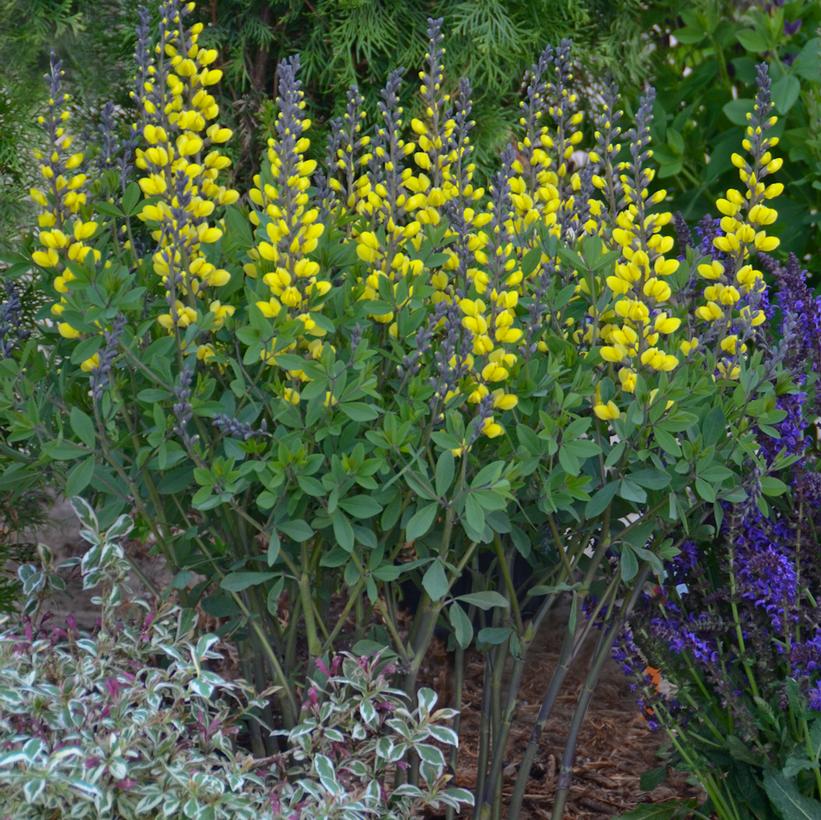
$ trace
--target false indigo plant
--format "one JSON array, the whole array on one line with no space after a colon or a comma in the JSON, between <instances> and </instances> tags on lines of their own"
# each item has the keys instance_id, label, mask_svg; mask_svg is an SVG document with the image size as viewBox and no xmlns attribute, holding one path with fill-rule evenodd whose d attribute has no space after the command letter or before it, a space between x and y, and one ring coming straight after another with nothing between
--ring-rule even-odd
<instances>
[{"instance_id":1,"label":"false indigo plant","mask_svg":"<svg viewBox=\"0 0 821 820\"><path fill-rule=\"evenodd\" d=\"M742 501L742 472L754 478L758 508L782 490L777 475L791 457L760 452L757 436L785 418L775 404L786 379L781 362L765 366L753 331L739 330L731 351L719 329L762 328L764 287L755 254L773 251L776 183L759 190L759 178L777 171L764 72L758 112L738 160L744 192L729 193L720 232L705 249L676 249L666 191L656 187L651 144L653 93L645 94L634 128L624 131L615 88L593 114L596 136L580 171L586 109L567 42L545 50L528 73L515 137L486 189L476 173L469 87L446 76L440 23L430 20L430 43L419 82L420 115L408 116L400 103L401 72L390 75L374 122L361 115L359 94L352 89L319 188L311 148L312 120L295 57L280 65L277 118L252 187L243 195L227 185L229 129L219 125L217 54L201 44L202 24L189 24L190 4L164 0L153 43L139 36L138 144L130 180L88 179L57 95L45 121L51 145L42 162L43 185L31 194L42 209L31 268L59 324L41 315L39 334L4 364L10 378L0 381L3 427L41 463L65 470L68 492L95 496L104 526L131 512L174 572L182 603L219 619L221 634L236 641L243 673L260 691L277 686L262 712L267 725L292 730L302 719L302 680L341 649L383 646L396 657L400 689L415 694L438 629L448 632L455 681L463 681L465 650L474 645L484 656L488 684L475 797L477 817L498 818L519 689L537 631L560 600L571 598L561 655L520 762L508 812L520 817L542 733L594 621L603 624L562 756L553 818L563 815L578 734L603 664L650 574L660 575L688 537L699 543L736 519L723 508ZM411 793L424 778L425 755L398 778ZM257 727L250 740L274 755L278 740ZM513 559L528 563L527 583L513 580Z\"/></svg>"}]
</instances>

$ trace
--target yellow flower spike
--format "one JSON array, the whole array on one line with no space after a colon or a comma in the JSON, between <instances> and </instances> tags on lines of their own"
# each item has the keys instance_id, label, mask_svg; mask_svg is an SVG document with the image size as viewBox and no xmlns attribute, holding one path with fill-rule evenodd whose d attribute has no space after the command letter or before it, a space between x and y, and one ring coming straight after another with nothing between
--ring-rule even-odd
<instances>
[{"instance_id":1,"label":"yellow flower spike","mask_svg":"<svg viewBox=\"0 0 821 820\"><path fill-rule=\"evenodd\" d=\"M643 291L644 295L654 299L659 302L667 301L671 297L672 293L670 286L665 282L654 277L647 280L643 287Z\"/></svg>"},{"instance_id":2,"label":"yellow flower spike","mask_svg":"<svg viewBox=\"0 0 821 820\"><path fill-rule=\"evenodd\" d=\"M695 312L696 316L706 321L711 322L724 318L724 313L718 305L714 302L710 301L705 305L698 307Z\"/></svg>"},{"instance_id":3,"label":"yellow flower spike","mask_svg":"<svg viewBox=\"0 0 821 820\"><path fill-rule=\"evenodd\" d=\"M92 237L96 232L98 225L96 222L91 221L89 222L79 222L74 225L73 233L76 240L81 241Z\"/></svg>"},{"instance_id":4,"label":"yellow flower spike","mask_svg":"<svg viewBox=\"0 0 821 820\"><path fill-rule=\"evenodd\" d=\"M640 358L641 363L658 371L672 371L678 364L678 359L674 356L666 354L654 347L651 347L644 351Z\"/></svg>"},{"instance_id":5,"label":"yellow flower spike","mask_svg":"<svg viewBox=\"0 0 821 820\"><path fill-rule=\"evenodd\" d=\"M223 269L215 269L208 272L203 278L206 285L213 287L222 287L230 282L231 276L227 270Z\"/></svg>"},{"instance_id":6,"label":"yellow flower spike","mask_svg":"<svg viewBox=\"0 0 821 820\"><path fill-rule=\"evenodd\" d=\"M757 310L752 316L750 320L751 326L756 327L762 325L766 320L766 315L763 310Z\"/></svg>"},{"instance_id":7,"label":"yellow flower spike","mask_svg":"<svg viewBox=\"0 0 821 820\"><path fill-rule=\"evenodd\" d=\"M736 354L738 347L738 336L735 334L723 338L720 342L720 349L732 355Z\"/></svg>"},{"instance_id":8,"label":"yellow flower spike","mask_svg":"<svg viewBox=\"0 0 821 820\"><path fill-rule=\"evenodd\" d=\"M199 238L199 241L205 244L212 244L218 241L222 236L222 230L216 227L204 225L200 225L197 230Z\"/></svg>"},{"instance_id":9,"label":"yellow flower spike","mask_svg":"<svg viewBox=\"0 0 821 820\"><path fill-rule=\"evenodd\" d=\"M765 232L761 231L755 234L754 243L756 249L762 252L768 253L776 249L780 244L780 240L778 237L768 236Z\"/></svg>"},{"instance_id":10,"label":"yellow flower spike","mask_svg":"<svg viewBox=\"0 0 821 820\"><path fill-rule=\"evenodd\" d=\"M675 273L681 265L678 259L666 259L662 256L659 256L656 260L653 268L655 273L659 276L669 276Z\"/></svg>"},{"instance_id":11,"label":"yellow flower spike","mask_svg":"<svg viewBox=\"0 0 821 820\"><path fill-rule=\"evenodd\" d=\"M727 216L733 217L738 213L741 206L739 203L734 203L727 199L719 198L716 202L716 206L719 212Z\"/></svg>"}]
</instances>

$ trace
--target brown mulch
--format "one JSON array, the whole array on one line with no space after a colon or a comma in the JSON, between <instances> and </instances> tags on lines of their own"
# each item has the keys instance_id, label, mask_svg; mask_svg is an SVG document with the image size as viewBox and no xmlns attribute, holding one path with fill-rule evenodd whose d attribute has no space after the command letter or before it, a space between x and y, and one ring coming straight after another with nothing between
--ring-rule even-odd
<instances>
[{"instance_id":1,"label":"brown mulch","mask_svg":"<svg viewBox=\"0 0 821 820\"><path fill-rule=\"evenodd\" d=\"M664 733L651 731L636 704L636 696L619 666L610 661L603 672L580 733L573 779L564 815L567 820L587 820L616 817L642 803L661 803L668 800L697 797L699 792L679 772L670 772L665 782L648 793L640 789L641 774L662 765L656 753L664 743ZM559 621L545 626L529 652L517 710L511 730L504 773L503 797L504 817L512 793L519 764L558 658L564 624ZM550 818L558 771L567 733L586 671L585 658L570 673L541 737L540 752L533 765L520 818ZM483 656L477 652L469 652L466 657L459 753L455 783L470 789L476 784L479 749L479 730L483 690ZM425 671L428 684L436 687L444 697L447 691L449 665L444 649L439 645Z\"/></svg>"}]
</instances>

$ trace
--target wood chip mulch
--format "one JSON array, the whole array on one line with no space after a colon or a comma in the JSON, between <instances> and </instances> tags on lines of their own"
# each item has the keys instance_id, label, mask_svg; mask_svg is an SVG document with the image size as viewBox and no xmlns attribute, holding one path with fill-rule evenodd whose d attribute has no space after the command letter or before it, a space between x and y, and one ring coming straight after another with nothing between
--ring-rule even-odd
<instances>
[{"instance_id":1,"label":"wood chip mulch","mask_svg":"<svg viewBox=\"0 0 821 820\"><path fill-rule=\"evenodd\" d=\"M664 743L664 732L652 732L636 706L636 697L621 669L610 662L603 672L580 733L572 784L564 815L567 820L587 820L616 817L642 803L661 803L668 800L699 797L699 791L680 772L669 772L666 781L648 793L641 790L640 778L643 773L662 765L657 753ZM548 624L529 652L516 715L511 729L503 785L503 818L512 794L518 766L558 657L563 624ZM567 733L575 708L576 698L587 670L583 657L571 672L542 735L539 754L534 762L520 818L550 818L558 771ZM466 788L474 787L479 753L479 729L483 689L483 657L477 652L470 652L466 659L459 752L455 783ZM449 662L442 646L433 651L425 672L428 684L438 689L444 702L449 702Z\"/></svg>"}]
</instances>

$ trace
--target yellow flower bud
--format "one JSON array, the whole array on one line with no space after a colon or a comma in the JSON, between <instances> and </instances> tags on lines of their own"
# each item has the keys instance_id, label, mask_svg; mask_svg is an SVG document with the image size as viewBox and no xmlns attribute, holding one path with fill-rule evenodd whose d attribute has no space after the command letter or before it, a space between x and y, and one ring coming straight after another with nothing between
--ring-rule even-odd
<instances>
[{"instance_id":1,"label":"yellow flower bud","mask_svg":"<svg viewBox=\"0 0 821 820\"><path fill-rule=\"evenodd\" d=\"M615 420L620 417L620 411L616 404L611 400L605 404L599 403L594 405L593 410L595 415L600 419L606 421Z\"/></svg>"},{"instance_id":2,"label":"yellow flower bud","mask_svg":"<svg viewBox=\"0 0 821 820\"><path fill-rule=\"evenodd\" d=\"M70 339L76 339L81 337L81 333L68 323L66 322L62 322L57 325L58 332L63 338Z\"/></svg>"}]
</instances>

